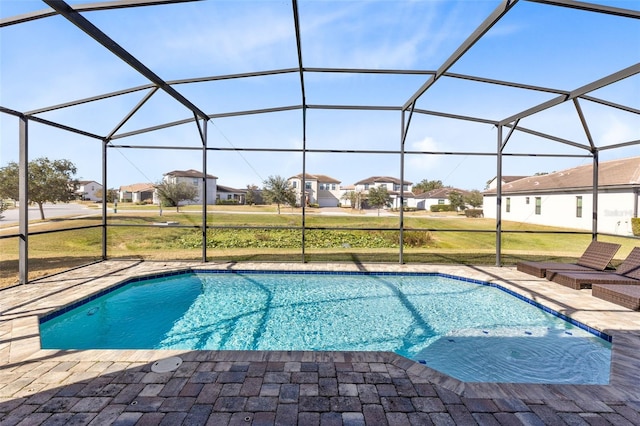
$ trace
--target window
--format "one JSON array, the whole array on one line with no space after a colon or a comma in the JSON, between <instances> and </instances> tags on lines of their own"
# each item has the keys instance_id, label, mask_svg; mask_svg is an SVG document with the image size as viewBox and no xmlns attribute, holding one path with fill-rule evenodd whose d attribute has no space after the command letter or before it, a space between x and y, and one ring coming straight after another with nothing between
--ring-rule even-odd
<instances>
[{"instance_id":1,"label":"window","mask_svg":"<svg viewBox=\"0 0 640 426\"><path fill-rule=\"evenodd\" d=\"M582 216L582 206L583 208L582 201L582 196L576 196L576 216L577 218L581 218Z\"/></svg>"},{"instance_id":2,"label":"window","mask_svg":"<svg viewBox=\"0 0 640 426\"><path fill-rule=\"evenodd\" d=\"M332 184L331 187L332 190L335 190L336 188L336 184Z\"/></svg>"},{"instance_id":3,"label":"window","mask_svg":"<svg viewBox=\"0 0 640 426\"><path fill-rule=\"evenodd\" d=\"M438 203L439 205L443 205L445 204L445 200L443 199L438 199Z\"/></svg>"},{"instance_id":4,"label":"window","mask_svg":"<svg viewBox=\"0 0 640 426\"><path fill-rule=\"evenodd\" d=\"M511 201L510 197L507 197L506 200L506 206L505 210L507 213L510 212Z\"/></svg>"},{"instance_id":5,"label":"window","mask_svg":"<svg viewBox=\"0 0 640 426\"><path fill-rule=\"evenodd\" d=\"M292 186L293 188L297 188L297 181L292 181Z\"/></svg>"},{"instance_id":6,"label":"window","mask_svg":"<svg viewBox=\"0 0 640 426\"><path fill-rule=\"evenodd\" d=\"M528 205L530 204L530 197L526 197L525 200L525 204Z\"/></svg>"},{"instance_id":7,"label":"window","mask_svg":"<svg viewBox=\"0 0 640 426\"><path fill-rule=\"evenodd\" d=\"M312 183L308 181L306 182L305 183L305 189L310 190L312 189Z\"/></svg>"},{"instance_id":8,"label":"window","mask_svg":"<svg viewBox=\"0 0 640 426\"><path fill-rule=\"evenodd\" d=\"M199 183L199 179L197 178L193 178L193 181L192 182L194 186L198 186Z\"/></svg>"},{"instance_id":9,"label":"window","mask_svg":"<svg viewBox=\"0 0 640 426\"><path fill-rule=\"evenodd\" d=\"M400 185L398 184L394 184L393 189L395 191L399 191L400 189Z\"/></svg>"},{"instance_id":10,"label":"window","mask_svg":"<svg viewBox=\"0 0 640 426\"><path fill-rule=\"evenodd\" d=\"M370 184L366 183L364 185L364 190L368 190L369 189L369 185Z\"/></svg>"},{"instance_id":11,"label":"window","mask_svg":"<svg viewBox=\"0 0 640 426\"><path fill-rule=\"evenodd\" d=\"M535 197L535 213L536 215L540 215L541 213L541 197Z\"/></svg>"}]
</instances>

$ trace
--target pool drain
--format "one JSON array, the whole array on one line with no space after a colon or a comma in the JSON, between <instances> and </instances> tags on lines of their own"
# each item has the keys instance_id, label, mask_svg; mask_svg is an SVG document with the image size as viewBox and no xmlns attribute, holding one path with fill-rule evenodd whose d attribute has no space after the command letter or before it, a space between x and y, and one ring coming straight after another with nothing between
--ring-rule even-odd
<instances>
[{"instance_id":1,"label":"pool drain","mask_svg":"<svg viewBox=\"0 0 640 426\"><path fill-rule=\"evenodd\" d=\"M162 373L174 371L181 365L183 361L180 357L171 357L156 361L151 368L152 371L158 373Z\"/></svg>"}]
</instances>

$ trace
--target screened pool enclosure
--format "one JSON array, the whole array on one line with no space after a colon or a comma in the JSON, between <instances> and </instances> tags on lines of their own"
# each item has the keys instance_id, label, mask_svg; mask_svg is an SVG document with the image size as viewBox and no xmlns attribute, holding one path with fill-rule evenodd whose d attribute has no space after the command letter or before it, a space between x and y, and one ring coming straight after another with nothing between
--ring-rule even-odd
<instances>
[{"instance_id":1,"label":"screened pool enclosure","mask_svg":"<svg viewBox=\"0 0 640 426\"><path fill-rule=\"evenodd\" d=\"M582 251L590 239L624 239L627 248L639 244L633 235L619 235L599 226L599 217L616 209L598 204L602 180L598 165L608 160L640 156L640 1L519 0L386 2L124 0L86 3L45 0L3 3L0 7L2 148L0 168L13 161L19 165L19 216L15 226L0 226L2 280L18 283L83 264L110 259L333 262L447 262L509 264L522 257L569 256ZM446 216L410 208L411 186L424 181L439 181L443 186L483 192L492 180L549 173L586 165L593 169L588 194L580 197L580 214L590 221L589 229L540 226L531 221L508 222L501 185L496 186L494 217L468 218L461 214ZM303 189L312 176L324 176L347 193L370 177L393 177L397 209L354 211L341 197L332 211L307 204L304 191L298 192L298 207L282 207L281 215L271 206L240 207L212 201L175 209L156 204L112 203L106 192L138 183L157 184L170 171L193 170L202 195L236 188L238 193L260 188L271 176L301 176ZM29 163L36 158L68 159L77 167L79 180L96 182L102 189L102 202L92 204L87 214L41 221L29 211ZM634 182L636 210L623 217L637 217L640 178Z\"/></svg>"}]
</instances>

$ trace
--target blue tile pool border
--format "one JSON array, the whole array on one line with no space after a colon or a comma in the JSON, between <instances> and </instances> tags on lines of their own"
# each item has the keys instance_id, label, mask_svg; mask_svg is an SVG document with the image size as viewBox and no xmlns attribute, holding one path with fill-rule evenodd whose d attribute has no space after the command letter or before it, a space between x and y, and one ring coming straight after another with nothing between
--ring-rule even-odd
<instances>
[{"instance_id":1,"label":"blue tile pool border","mask_svg":"<svg viewBox=\"0 0 640 426\"><path fill-rule=\"evenodd\" d=\"M549 308L544 305L518 293L495 283L438 272L387 272L365 271L297 271L275 270L258 270L242 269L238 270L216 269L196 269L189 268L173 271L157 273L129 278L115 285L95 293L52 312L39 316L40 325L80 306L121 288L129 284L144 281L181 275L196 274L252 274L275 275L328 275L369 276L436 276L495 288L538 308L608 342L612 343L612 336L589 326L566 315Z\"/></svg>"}]
</instances>

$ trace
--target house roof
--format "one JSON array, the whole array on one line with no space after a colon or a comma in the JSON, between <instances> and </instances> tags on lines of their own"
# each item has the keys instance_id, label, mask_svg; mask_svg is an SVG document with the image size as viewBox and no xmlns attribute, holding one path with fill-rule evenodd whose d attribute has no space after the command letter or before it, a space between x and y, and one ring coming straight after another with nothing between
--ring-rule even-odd
<instances>
[{"instance_id":1,"label":"house roof","mask_svg":"<svg viewBox=\"0 0 640 426\"><path fill-rule=\"evenodd\" d=\"M203 177L203 173L199 171L192 169L188 169L190 170L176 170L168 172L163 175L167 176L180 177L201 178ZM217 177L209 174L207 174L206 178L211 179L217 179Z\"/></svg>"},{"instance_id":2,"label":"house roof","mask_svg":"<svg viewBox=\"0 0 640 426\"><path fill-rule=\"evenodd\" d=\"M401 180L396 178L385 176L373 176L355 183L355 185L369 184L376 183L386 183L401 184ZM405 180L404 183L406 185L412 185L413 183Z\"/></svg>"},{"instance_id":3,"label":"house roof","mask_svg":"<svg viewBox=\"0 0 640 426\"><path fill-rule=\"evenodd\" d=\"M502 186L502 193L535 192L548 192L579 189L590 190L593 186L593 164L586 165L551 173L545 175L531 176L517 180ZM623 159L600 162L598 168L598 187L640 186L640 157L633 157ZM496 193L496 188L484 192L489 194Z\"/></svg>"},{"instance_id":4,"label":"house roof","mask_svg":"<svg viewBox=\"0 0 640 426\"><path fill-rule=\"evenodd\" d=\"M93 180L82 180L78 181L78 184L82 186L85 185L87 185L91 183L95 183L96 184L101 185L101 184Z\"/></svg>"},{"instance_id":5,"label":"house roof","mask_svg":"<svg viewBox=\"0 0 640 426\"><path fill-rule=\"evenodd\" d=\"M234 193L245 193L248 191L245 189L238 189L220 185L217 185L217 192Z\"/></svg>"},{"instance_id":6,"label":"house roof","mask_svg":"<svg viewBox=\"0 0 640 426\"><path fill-rule=\"evenodd\" d=\"M525 178L530 176L504 176L503 174L502 179L502 181L505 183L509 183L514 181L517 180ZM494 179L495 181L495 178Z\"/></svg>"},{"instance_id":7,"label":"house roof","mask_svg":"<svg viewBox=\"0 0 640 426\"><path fill-rule=\"evenodd\" d=\"M402 193L405 198L415 198L415 194L413 192L407 191L405 191ZM388 194L391 195L400 196L400 191L388 191Z\"/></svg>"},{"instance_id":8,"label":"house roof","mask_svg":"<svg viewBox=\"0 0 640 426\"><path fill-rule=\"evenodd\" d=\"M460 193L458 194L464 195L469 194L469 191L463 190L456 188L447 187L445 188L439 188L428 191L415 196L416 199L440 199L449 197L450 193L455 192Z\"/></svg>"},{"instance_id":9,"label":"house roof","mask_svg":"<svg viewBox=\"0 0 640 426\"><path fill-rule=\"evenodd\" d=\"M341 181L329 176L320 174L312 174L306 173L306 180L315 180L319 182L326 183L341 183ZM296 175L289 178L290 179L301 179L302 181L303 175L302 173L301 173Z\"/></svg>"},{"instance_id":10,"label":"house roof","mask_svg":"<svg viewBox=\"0 0 640 426\"><path fill-rule=\"evenodd\" d=\"M120 185L119 191L135 192L152 191L156 188L155 187L152 183L138 183L129 185L121 186Z\"/></svg>"}]
</instances>

